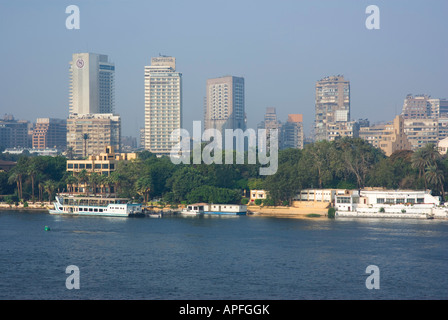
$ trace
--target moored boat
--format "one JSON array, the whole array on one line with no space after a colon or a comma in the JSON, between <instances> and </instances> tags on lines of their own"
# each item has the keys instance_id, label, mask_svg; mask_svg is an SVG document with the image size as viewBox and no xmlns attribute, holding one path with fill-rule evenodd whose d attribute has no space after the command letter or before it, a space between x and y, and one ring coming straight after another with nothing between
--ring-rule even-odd
<instances>
[{"instance_id":1,"label":"moored boat","mask_svg":"<svg viewBox=\"0 0 448 320\"><path fill-rule=\"evenodd\" d=\"M189 205L180 212L183 215L203 215L204 213L204 205L206 204L193 204Z\"/></svg>"},{"instance_id":2,"label":"moored boat","mask_svg":"<svg viewBox=\"0 0 448 320\"><path fill-rule=\"evenodd\" d=\"M93 196L79 197L71 195L66 195L60 194L55 197L54 208L49 210L49 214L74 215L120 217L134 217L143 215L141 204L131 203L127 198L106 198Z\"/></svg>"},{"instance_id":3,"label":"moored boat","mask_svg":"<svg viewBox=\"0 0 448 320\"><path fill-rule=\"evenodd\" d=\"M191 204L181 211L181 214L188 215L206 214L209 215L247 215L247 205L223 204L217 204L199 203L196 204Z\"/></svg>"}]
</instances>

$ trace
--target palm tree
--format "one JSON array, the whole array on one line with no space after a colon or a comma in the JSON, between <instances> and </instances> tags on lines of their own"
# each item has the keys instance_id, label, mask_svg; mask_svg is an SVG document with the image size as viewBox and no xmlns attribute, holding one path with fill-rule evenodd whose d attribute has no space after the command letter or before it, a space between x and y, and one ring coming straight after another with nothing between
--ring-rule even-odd
<instances>
[{"instance_id":1,"label":"palm tree","mask_svg":"<svg viewBox=\"0 0 448 320\"><path fill-rule=\"evenodd\" d=\"M117 194L118 194L118 189L120 186L120 176L119 172L115 171L111 172L109 177L108 177L110 181L111 185L115 186L114 187L114 193Z\"/></svg>"},{"instance_id":2,"label":"palm tree","mask_svg":"<svg viewBox=\"0 0 448 320\"><path fill-rule=\"evenodd\" d=\"M45 182L40 182L38 183L39 195L39 202L43 201L43 193L45 188L44 183Z\"/></svg>"},{"instance_id":3,"label":"palm tree","mask_svg":"<svg viewBox=\"0 0 448 320\"><path fill-rule=\"evenodd\" d=\"M77 176L78 182L83 185L84 185L84 191L87 196L88 189L87 186L87 182L89 179L87 171L84 169L80 171Z\"/></svg>"},{"instance_id":4,"label":"palm tree","mask_svg":"<svg viewBox=\"0 0 448 320\"><path fill-rule=\"evenodd\" d=\"M425 169L427 163L426 162L425 153L424 155L423 149L418 149L412 154L411 159L411 166L419 171L419 178L421 178L423 176Z\"/></svg>"},{"instance_id":5,"label":"palm tree","mask_svg":"<svg viewBox=\"0 0 448 320\"><path fill-rule=\"evenodd\" d=\"M90 187L91 187L94 194L95 195L96 195L96 191L97 187L100 183L100 178L101 180L100 174L99 176L97 172L93 172L88 176L88 180Z\"/></svg>"},{"instance_id":6,"label":"palm tree","mask_svg":"<svg viewBox=\"0 0 448 320\"><path fill-rule=\"evenodd\" d=\"M66 179L66 183L69 190L69 193L73 193L74 191L74 185L78 183L78 179L72 175L68 175Z\"/></svg>"},{"instance_id":7,"label":"palm tree","mask_svg":"<svg viewBox=\"0 0 448 320\"><path fill-rule=\"evenodd\" d=\"M441 158L441 156L437 149L435 145L430 143L414 152L411 158L412 163L412 167L419 170L419 178L423 178L425 186L427 190L428 180L426 177L426 170L430 167L435 166L437 169L437 163Z\"/></svg>"},{"instance_id":8,"label":"palm tree","mask_svg":"<svg viewBox=\"0 0 448 320\"><path fill-rule=\"evenodd\" d=\"M56 183L52 180L46 180L44 184L45 191L47 191L49 198L49 203L51 203L53 193L56 187Z\"/></svg>"},{"instance_id":9,"label":"palm tree","mask_svg":"<svg viewBox=\"0 0 448 320\"><path fill-rule=\"evenodd\" d=\"M445 199L444 184L444 173L436 164L430 166L426 168L425 175L425 179L428 183L433 185L441 192L442 196L442 199L443 203Z\"/></svg>"},{"instance_id":10,"label":"palm tree","mask_svg":"<svg viewBox=\"0 0 448 320\"><path fill-rule=\"evenodd\" d=\"M151 178L147 177L140 177L136 182L135 188L136 188L137 193L138 193L144 197L144 201L146 204L149 200L149 196L151 189L152 185L152 181Z\"/></svg>"},{"instance_id":11,"label":"palm tree","mask_svg":"<svg viewBox=\"0 0 448 320\"><path fill-rule=\"evenodd\" d=\"M34 204L35 198L35 194L34 190L35 184L35 178L38 172L38 170L36 165L33 161L29 166L27 170L27 173L31 180L32 192L32 200Z\"/></svg>"},{"instance_id":12,"label":"palm tree","mask_svg":"<svg viewBox=\"0 0 448 320\"><path fill-rule=\"evenodd\" d=\"M12 172L8 179L8 183L12 184L15 182L17 186L17 194L20 200L23 196L22 187L22 179L23 177L21 173L19 172Z\"/></svg>"},{"instance_id":13,"label":"palm tree","mask_svg":"<svg viewBox=\"0 0 448 320\"><path fill-rule=\"evenodd\" d=\"M87 157L87 140L90 138L89 135L90 134L84 133L82 139L83 137L84 143L84 157Z\"/></svg>"}]
</instances>

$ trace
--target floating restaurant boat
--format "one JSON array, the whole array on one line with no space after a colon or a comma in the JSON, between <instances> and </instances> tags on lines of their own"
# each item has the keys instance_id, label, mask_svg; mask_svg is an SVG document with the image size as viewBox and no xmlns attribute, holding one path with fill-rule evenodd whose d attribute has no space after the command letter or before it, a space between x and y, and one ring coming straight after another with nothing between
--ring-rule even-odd
<instances>
[{"instance_id":1,"label":"floating restaurant boat","mask_svg":"<svg viewBox=\"0 0 448 320\"><path fill-rule=\"evenodd\" d=\"M217 215L246 215L247 211L247 206L243 205L227 204L216 204L198 203L196 204L191 204L181 211L181 214L188 215L216 214Z\"/></svg>"},{"instance_id":2,"label":"floating restaurant boat","mask_svg":"<svg viewBox=\"0 0 448 320\"><path fill-rule=\"evenodd\" d=\"M81 197L70 195L57 195L55 200L53 203L55 208L49 210L49 214L74 215L120 217L134 217L143 215L142 206L141 204L130 203L129 199L123 198L108 198L91 196Z\"/></svg>"}]
</instances>

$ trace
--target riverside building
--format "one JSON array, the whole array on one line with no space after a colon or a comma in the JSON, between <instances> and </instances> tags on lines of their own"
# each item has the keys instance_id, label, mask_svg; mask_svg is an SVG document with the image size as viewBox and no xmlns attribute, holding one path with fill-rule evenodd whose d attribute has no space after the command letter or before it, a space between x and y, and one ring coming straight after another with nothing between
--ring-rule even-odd
<instances>
[{"instance_id":1,"label":"riverside building","mask_svg":"<svg viewBox=\"0 0 448 320\"><path fill-rule=\"evenodd\" d=\"M67 186L69 191L72 193L84 193L89 192L97 194L114 194L115 192L113 183L104 180L100 181L97 181L96 185L92 185L87 178L95 172L98 176L109 177L112 172L116 170L119 162L133 160L137 158L137 153L116 153L113 146L107 146L103 151L95 155L91 155L87 159L77 160L67 160L67 166L66 171L71 173L75 177L79 179ZM87 175L85 180L81 179L80 174L84 169Z\"/></svg>"}]
</instances>

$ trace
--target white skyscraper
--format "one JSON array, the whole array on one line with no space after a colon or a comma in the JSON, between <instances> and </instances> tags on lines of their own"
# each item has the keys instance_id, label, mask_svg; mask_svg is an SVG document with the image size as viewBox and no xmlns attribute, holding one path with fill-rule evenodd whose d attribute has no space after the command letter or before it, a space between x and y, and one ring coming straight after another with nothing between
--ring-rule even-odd
<instances>
[{"instance_id":1,"label":"white skyscraper","mask_svg":"<svg viewBox=\"0 0 448 320\"><path fill-rule=\"evenodd\" d=\"M121 128L121 119L119 115L114 114L114 81L115 67L113 63L109 62L107 55L91 53L74 53L70 62L70 101L69 116L67 120L67 146L76 157L86 157L94 154L98 154L108 146L112 146L118 151L120 150Z\"/></svg>"},{"instance_id":2,"label":"white skyscraper","mask_svg":"<svg viewBox=\"0 0 448 320\"><path fill-rule=\"evenodd\" d=\"M114 64L109 62L107 55L91 53L74 53L70 62L70 114L85 114L108 113L114 113L114 80L115 68Z\"/></svg>"},{"instance_id":3,"label":"white skyscraper","mask_svg":"<svg viewBox=\"0 0 448 320\"><path fill-rule=\"evenodd\" d=\"M145 149L158 155L169 155L172 148L179 142L180 138L176 141L171 141L170 138L173 131L182 127L182 74L175 71L175 57L160 56L152 58L150 66L145 66L145 124L144 133Z\"/></svg>"}]
</instances>

